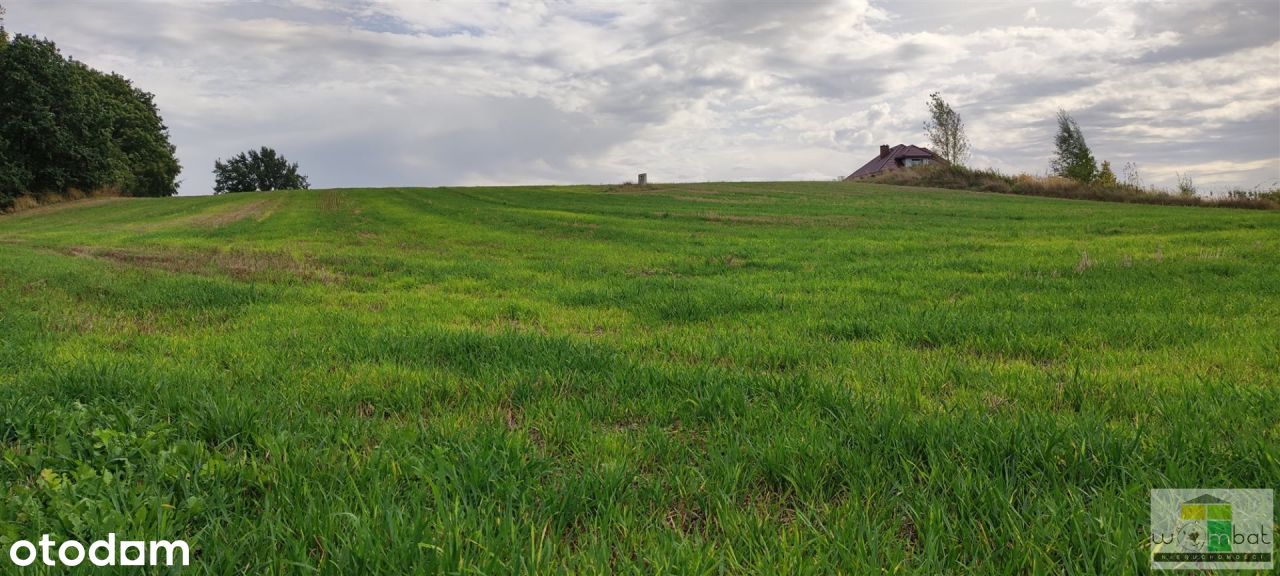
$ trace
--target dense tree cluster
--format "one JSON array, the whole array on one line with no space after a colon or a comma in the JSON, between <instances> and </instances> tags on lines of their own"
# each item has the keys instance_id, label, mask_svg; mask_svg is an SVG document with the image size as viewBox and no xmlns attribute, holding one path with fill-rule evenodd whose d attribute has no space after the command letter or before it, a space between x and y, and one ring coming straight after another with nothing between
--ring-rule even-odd
<instances>
[{"instance_id":1,"label":"dense tree cluster","mask_svg":"<svg viewBox=\"0 0 1280 576\"><path fill-rule=\"evenodd\" d=\"M258 150L250 150L236 155L225 162L220 159L216 160L214 169L215 181L214 193L219 194L233 192L267 191L289 189L308 189L309 184L306 176L299 174L297 163L291 163L273 149L268 147L262 147Z\"/></svg>"},{"instance_id":2,"label":"dense tree cluster","mask_svg":"<svg viewBox=\"0 0 1280 576\"><path fill-rule=\"evenodd\" d=\"M71 189L86 191L110 188L132 196L166 196L176 194L176 178L180 169L167 129L158 113L152 95L133 86L130 81L116 74L105 74L60 54L53 42L19 34L10 38L0 27L0 209L6 208L19 196L58 193Z\"/></svg>"}]
</instances>

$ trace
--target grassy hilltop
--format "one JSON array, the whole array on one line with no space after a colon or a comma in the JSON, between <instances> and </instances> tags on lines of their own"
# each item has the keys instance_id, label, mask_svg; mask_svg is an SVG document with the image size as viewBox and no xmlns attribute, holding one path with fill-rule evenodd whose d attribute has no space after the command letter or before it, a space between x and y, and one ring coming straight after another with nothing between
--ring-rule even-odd
<instances>
[{"instance_id":1,"label":"grassy hilltop","mask_svg":"<svg viewBox=\"0 0 1280 576\"><path fill-rule=\"evenodd\" d=\"M195 198L97 200L0 217L0 544L36 535L186 539L195 548L196 572L549 571L664 573L748 572L1121 573L1147 570L1148 489L1170 487L1273 487L1280 471L1280 213L1098 203L835 183L760 183L619 187L465 188L302 191Z\"/></svg>"}]
</instances>

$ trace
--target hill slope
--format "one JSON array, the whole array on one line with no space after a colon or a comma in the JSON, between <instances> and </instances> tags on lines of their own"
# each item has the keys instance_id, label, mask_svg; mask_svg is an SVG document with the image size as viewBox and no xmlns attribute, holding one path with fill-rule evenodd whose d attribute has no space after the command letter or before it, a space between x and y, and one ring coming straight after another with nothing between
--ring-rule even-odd
<instances>
[{"instance_id":1,"label":"hill slope","mask_svg":"<svg viewBox=\"0 0 1280 576\"><path fill-rule=\"evenodd\" d=\"M866 572L897 568L912 571L1122 573L1144 568L1150 487L1270 487L1280 471L1280 214L1112 204L830 183L758 183L631 187L468 188L304 191L195 198L107 200L0 218L0 542L41 535L185 538L206 571L377 570L537 570Z\"/></svg>"}]
</instances>

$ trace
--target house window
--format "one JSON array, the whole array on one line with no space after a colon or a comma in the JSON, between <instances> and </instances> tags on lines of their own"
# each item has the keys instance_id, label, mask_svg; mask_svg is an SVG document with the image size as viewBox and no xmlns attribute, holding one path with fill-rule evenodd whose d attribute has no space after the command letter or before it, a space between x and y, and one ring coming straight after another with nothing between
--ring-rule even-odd
<instances>
[{"instance_id":1,"label":"house window","mask_svg":"<svg viewBox=\"0 0 1280 576\"><path fill-rule=\"evenodd\" d=\"M904 165L907 167L911 167L926 164L928 161L928 159L922 158L909 158L904 160Z\"/></svg>"}]
</instances>

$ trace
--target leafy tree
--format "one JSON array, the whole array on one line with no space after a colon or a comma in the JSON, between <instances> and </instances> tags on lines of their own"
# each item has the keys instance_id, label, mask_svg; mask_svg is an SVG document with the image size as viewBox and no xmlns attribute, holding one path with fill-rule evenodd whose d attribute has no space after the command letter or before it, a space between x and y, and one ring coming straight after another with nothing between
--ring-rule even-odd
<instances>
[{"instance_id":1,"label":"leafy tree","mask_svg":"<svg viewBox=\"0 0 1280 576\"><path fill-rule=\"evenodd\" d=\"M1054 174L1085 183L1093 181L1097 175L1098 169L1094 158L1077 123L1065 110L1059 109L1057 116L1058 126L1058 133L1055 140L1056 150L1056 155L1050 164Z\"/></svg>"},{"instance_id":2,"label":"leafy tree","mask_svg":"<svg viewBox=\"0 0 1280 576\"><path fill-rule=\"evenodd\" d=\"M251 150L238 154L225 162L220 159L216 160L213 172L215 176L214 194L289 189L309 189L307 177L298 173L298 164L289 162L270 147L262 147L258 150Z\"/></svg>"},{"instance_id":3,"label":"leafy tree","mask_svg":"<svg viewBox=\"0 0 1280 576\"><path fill-rule=\"evenodd\" d=\"M20 173L7 153L8 143L3 133L0 131L0 213L8 210L14 203L14 195L20 184L18 177ZM0 4L0 67L2 67L9 42L7 33L4 28L3 23L5 12L4 6Z\"/></svg>"},{"instance_id":4,"label":"leafy tree","mask_svg":"<svg viewBox=\"0 0 1280 576\"><path fill-rule=\"evenodd\" d=\"M965 133L964 122L958 113L945 101L941 97L939 93L935 92L931 94L927 103L930 114L930 119L924 123L924 130L932 145L932 151L953 164L962 165L968 159L970 152L970 143Z\"/></svg>"},{"instance_id":5,"label":"leafy tree","mask_svg":"<svg viewBox=\"0 0 1280 576\"><path fill-rule=\"evenodd\" d=\"M93 122L88 109L92 96L92 83L82 71L61 56L52 42L18 34L6 46L0 68L0 136L3 140L7 163L0 181L8 185L10 195L37 194L60 191L70 187L88 188L97 183L104 165L103 131Z\"/></svg>"},{"instance_id":6,"label":"leafy tree","mask_svg":"<svg viewBox=\"0 0 1280 576\"><path fill-rule=\"evenodd\" d=\"M0 203L22 195L41 195L77 188L85 191L111 187L131 196L162 196L176 194L176 177L180 170L166 129L154 105L152 95L134 88L129 81L117 75L107 75L61 55L53 42L19 34L11 38L0 34Z\"/></svg>"},{"instance_id":7,"label":"leafy tree","mask_svg":"<svg viewBox=\"0 0 1280 576\"><path fill-rule=\"evenodd\" d=\"M176 148L168 141L168 131L157 111L153 95L134 87L128 79L113 75L98 75L99 93L103 96L102 103L106 107L111 121L112 140L117 147L114 157L116 169L123 173L120 179L122 188L137 196L167 196L176 193L176 178L181 168L176 158Z\"/></svg>"},{"instance_id":8,"label":"leafy tree","mask_svg":"<svg viewBox=\"0 0 1280 576\"><path fill-rule=\"evenodd\" d=\"M1109 161L1103 161L1096 179L1098 183L1104 186L1115 186L1118 184L1118 180L1110 165Z\"/></svg>"}]
</instances>

